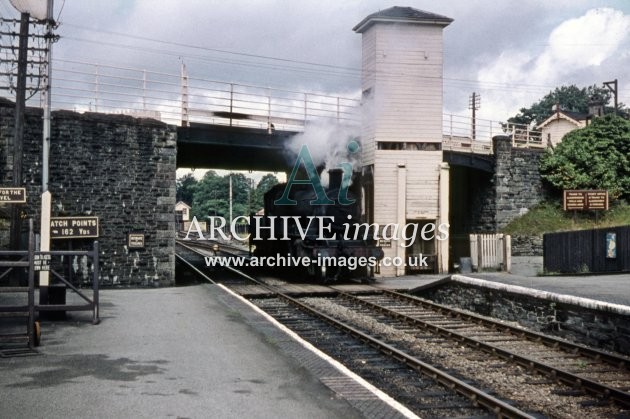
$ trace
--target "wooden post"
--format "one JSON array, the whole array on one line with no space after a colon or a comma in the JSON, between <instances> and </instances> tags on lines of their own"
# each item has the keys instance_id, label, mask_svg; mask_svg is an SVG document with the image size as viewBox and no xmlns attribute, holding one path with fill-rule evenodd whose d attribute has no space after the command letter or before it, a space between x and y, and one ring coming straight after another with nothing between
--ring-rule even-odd
<instances>
[{"instance_id":1,"label":"wooden post","mask_svg":"<svg viewBox=\"0 0 630 419\"><path fill-rule=\"evenodd\" d=\"M34 327L35 323L34 282L34 260L35 248L33 226L33 221L31 218L29 221L28 256L29 263L28 272L28 323L27 327L28 339L28 345L31 350L36 346L35 339L35 332Z\"/></svg>"},{"instance_id":2,"label":"wooden post","mask_svg":"<svg viewBox=\"0 0 630 419\"><path fill-rule=\"evenodd\" d=\"M100 268L99 253L100 249L98 241L95 241L93 245L93 298L92 302L93 306L93 324L97 324L100 322L99 315L99 286Z\"/></svg>"},{"instance_id":3,"label":"wooden post","mask_svg":"<svg viewBox=\"0 0 630 419\"><path fill-rule=\"evenodd\" d=\"M508 272L509 274L511 271L511 236L509 235L504 235L503 244L504 244L503 253L504 262L503 263L504 271Z\"/></svg>"},{"instance_id":4,"label":"wooden post","mask_svg":"<svg viewBox=\"0 0 630 419\"><path fill-rule=\"evenodd\" d=\"M477 270L478 264L478 250L477 235L475 234L470 234L469 237L470 252L471 262L471 267L472 271Z\"/></svg>"},{"instance_id":5,"label":"wooden post","mask_svg":"<svg viewBox=\"0 0 630 419\"><path fill-rule=\"evenodd\" d=\"M448 224L449 220L449 197L450 193L449 188L450 168L448 163L440 163L439 187L438 192L438 209L439 215L436 228L436 230L441 223ZM436 240L436 247L438 251L438 270L437 268L438 273L449 273L449 239L448 237L444 240Z\"/></svg>"},{"instance_id":6,"label":"wooden post","mask_svg":"<svg viewBox=\"0 0 630 419\"><path fill-rule=\"evenodd\" d=\"M18 64L17 85L15 105L15 121L13 161L13 182L14 186L18 187L22 186L23 138L24 133L25 103L27 63L28 45L29 23L30 14L26 13L22 13L20 23L19 47L18 52ZM20 207L14 203L12 207L11 218L10 249L19 250L20 244L21 229L22 221L20 215Z\"/></svg>"},{"instance_id":7,"label":"wooden post","mask_svg":"<svg viewBox=\"0 0 630 419\"><path fill-rule=\"evenodd\" d=\"M40 229L40 252L46 252L50 251L50 233L51 213L52 197L50 191L46 191L41 196L41 206ZM50 276L50 272L47 270L43 270L39 272L39 303L43 305L48 303L49 300L48 295Z\"/></svg>"},{"instance_id":8,"label":"wooden post","mask_svg":"<svg viewBox=\"0 0 630 419\"><path fill-rule=\"evenodd\" d=\"M478 259L477 264L479 273L481 270L482 272L483 266L483 260L484 262L483 253L484 249L483 244L483 234L479 234L478 236L477 234L477 239Z\"/></svg>"},{"instance_id":9,"label":"wooden post","mask_svg":"<svg viewBox=\"0 0 630 419\"><path fill-rule=\"evenodd\" d=\"M406 162L399 162L397 165L397 206L396 204L397 212L397 221L399 226L403 226L406 225L406 208L407 190L406 186L407 180L407 175ZM400 235L395 242L396 250L395 254L406 263L405 256L406 252L403 246L404 242ZM405 266L403 264L395 267L395 276L401 276L405 275Z\"/></svg>"}]
</instances>

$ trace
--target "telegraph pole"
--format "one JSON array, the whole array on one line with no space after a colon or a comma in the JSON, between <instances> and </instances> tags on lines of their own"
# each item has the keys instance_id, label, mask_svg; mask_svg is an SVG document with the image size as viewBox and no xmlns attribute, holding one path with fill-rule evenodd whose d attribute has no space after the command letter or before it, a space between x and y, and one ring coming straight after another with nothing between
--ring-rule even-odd
<instances>
[{"instance_id":1,"label":"telegraph pole","mask_svg":"<svg viewBox=\"0 0 630 419\"><path fill-rule=\"evenodd\" d=\"M28 49L29 23L30 16L29 13L21 13L18 53L17 79L15 109L14 143L13 158L13 183L17 188L22 186L23 139L24 133L25 103ZM19 250L20 245L21 229L22 221L20 215L20 210L18 205L14 204L12 208L11 215L10 249Z\"/></svg>"},{"instance_id":2,"label":"telegraph pole","mask_svg":"<svg viewBox=\"0 0 630 419\"><path fill-rule=\"evenodd\" d=\"M49 155L51 131L51 90L52 68L52 47L54 40L54 36L53 31L54 27L53 12L53 0L47 0L47 8L46 31L45 39L46 41L46 58L45 56L46 68L45 85L43 91L43 141L42 164L42 192L48 191L49 175Z\"/></svg>"},{"instance_id":3,"label":"telegraph pole","mask_svg":"<svg viewBox=\"0 0 630 419\"><path fill-rule=\"evenodd\" d=\"M233 216L233 196L232 179L232 175L230 172L229 177L229 224L230 228L231 228Z\"/></svg>"},{"instance_id":4,"label":"telegraph pole","mask_svg":"<svg viewBox=\"0 0 630 419\"><path fill-rule=\"evenodd\" d=\"M618 81L616 78L615 80L603 83L605 87L607 87L614 95L614 105L615 115L619 114L618 113Z\"/></svg>"},{"instance_id":5,"label":"telegraph pole","mask_svg":"<svg viewBox=\"0 0 630 419\"><path fill-rule=\"evenodd\" d=\"M49 190L49 156L51 132L51 92L52 70L52 45L55 39L53 33L54 26L53 11L53 0L47 0L46 35L46 71L45 84L43 92L43 123L42 146L42 188L41 203L40 226L40 251L45 252L50 250L50 227L52 198ZM40 304L48 304L49 300L48 293L48 289L50 281L49 271L46 270L39 273L40 296Z\"/></svg>"},{"instance_id":6,"label":"telegraph pole","mask_svg":"<svg viewBox=\"0 0 630 419\"><path fill-rule=\"evenodd\" d=\"M480 107L480 103L481 97L477 94L474 91L471 96L469 98L469 107L472 111L472 139L475 140L476 138L476 112Z\"/></svg>"}]
</instances>

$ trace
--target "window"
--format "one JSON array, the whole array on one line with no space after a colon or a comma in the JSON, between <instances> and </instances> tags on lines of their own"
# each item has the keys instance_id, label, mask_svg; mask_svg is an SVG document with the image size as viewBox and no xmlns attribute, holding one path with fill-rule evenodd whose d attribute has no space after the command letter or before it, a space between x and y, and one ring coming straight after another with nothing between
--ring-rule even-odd
<instances>
[{"instance_id":1,"label":"window","mask_svg":"<svg viewBox=\"0 0 630 419\"><path fill-rule=\"evenodd\" d=\"M397 150L420 151L440 151L442 147L441 143L435 142L377 142L377 150Z\"/></svg>"}]
</instances>

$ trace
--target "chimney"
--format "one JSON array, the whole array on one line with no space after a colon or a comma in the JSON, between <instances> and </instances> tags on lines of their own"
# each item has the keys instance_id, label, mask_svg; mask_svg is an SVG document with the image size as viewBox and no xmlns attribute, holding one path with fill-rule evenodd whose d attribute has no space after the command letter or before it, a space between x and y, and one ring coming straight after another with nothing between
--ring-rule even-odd
<instances>
[{"instance_id":1,"label":"chimney","mask_svg":"<svg viewBox=\"0 0 630 419\"><path fill-rule=\"evenodd\" d=\"M329 189L333 190L334 189L338 189L341 187L343 172L341 169L331 169L328 171L329 179Z\"/></svg>"},{"instance_id":2,"label":"chimney","mask_svg":"<svg viewBox=\"0 0 630 419\"><path fill-rule=\"evenodd\" d=\"M593 95L590 99L588 103L588 113L591 118L603 116L604 112L604 103L601 97L597 95Z\"/></svg>"}]
</instances>

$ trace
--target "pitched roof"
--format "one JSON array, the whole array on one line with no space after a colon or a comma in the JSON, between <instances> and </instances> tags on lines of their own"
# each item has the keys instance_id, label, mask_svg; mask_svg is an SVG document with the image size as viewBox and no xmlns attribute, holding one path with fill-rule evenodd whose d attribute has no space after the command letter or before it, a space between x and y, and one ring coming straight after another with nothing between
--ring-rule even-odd
<instances>
[{"instance_id":1,"label":"pitched roof","mask_svg":"<svg viewBox=\"0 0 630 419\"><path fill-rule=\"evenodd\" d=\"M588 113L584 113L578 112L569 111L561 110L560 112L569 117L577 121L585 120L588 119L589 115Z\"/></svg>"},{"instance_id":2,"label":"pitched roof","mask_svg":"<svg viewBox=\"0 0 630 419\"><path fill-rule=\"evenodd\" d=\"M409 7L394 6L390 8L371 14L365 18L353 28L354 31L360 33L368 29L373 23L378 22L403 23L426 23L447 26L454 20L445 16L424 11Z\"/></svg>"},{"instance_id":3,"label":"pitched roof","mask_svg":"<svg viewBox=\"0 0 630 419\"><path fill-rule=\"evenodd\" d=\"M581 126L580 122L588 119L589 115L585 113L576 112L561 110L555 112L549 117L544 121L537 126L538 129L542 128L550 123L559 119L564 119L576 125L577 126Z\"/></svg>"}]
</instances>

